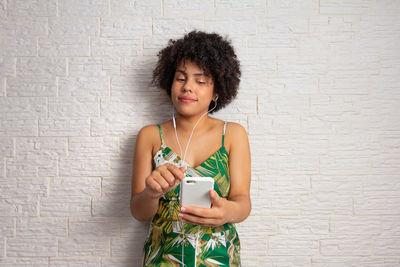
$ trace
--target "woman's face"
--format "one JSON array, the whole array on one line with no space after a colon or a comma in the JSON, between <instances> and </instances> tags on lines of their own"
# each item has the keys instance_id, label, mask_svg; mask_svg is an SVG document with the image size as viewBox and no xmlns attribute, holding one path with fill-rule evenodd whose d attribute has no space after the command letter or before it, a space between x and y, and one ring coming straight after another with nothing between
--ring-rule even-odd
<instances>
[{"instance_id":1,"label":"woman's face","mask_svg":"<svg viewBox=\"0 0 400 267\"><path fill-rule=\"evenodd\" d=\"M211 75L207 75L197 64L189 60L182 60L176 70L171 90L171 98L174 106L178 113L184 116L197 115L207 112L211 101L214 97L214 84Z\"/></svg>"}]
</instances>

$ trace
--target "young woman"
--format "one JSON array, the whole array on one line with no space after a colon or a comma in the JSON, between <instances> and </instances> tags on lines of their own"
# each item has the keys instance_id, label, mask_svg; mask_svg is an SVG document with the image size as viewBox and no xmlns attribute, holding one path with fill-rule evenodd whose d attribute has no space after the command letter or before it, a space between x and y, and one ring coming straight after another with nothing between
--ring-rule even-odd
<instances>
[{"instance_id":1,"label":"young woman","mask_svg":"<svg viewBox=\"0 0 400 267\"><path fill-rule=\"evenodd\" d=\"M168 46L161 50L158 55L159 59L156 67L153 72L153 84L165 90L171 98L175 111L174 118L158 125L144 126L137 135L133 167L131 209L132 214L137 220L144 221L151 219L150 230L144 245L143 266L240 266L240 242L234 223L240 222L247 218L251 209L249 193L250 189L250 153L248 139L245 129L237 123L222 121L207 115L221 109L231 102L236 96L241 74L240 65L230 43L217 34L198 31L192 31L179 40L169 40ZM203 208L192 206L179 206L180 181L186 176L214 177L214 189L209 192L211 200L211 208Z\"/></svg>"}]
</instances>

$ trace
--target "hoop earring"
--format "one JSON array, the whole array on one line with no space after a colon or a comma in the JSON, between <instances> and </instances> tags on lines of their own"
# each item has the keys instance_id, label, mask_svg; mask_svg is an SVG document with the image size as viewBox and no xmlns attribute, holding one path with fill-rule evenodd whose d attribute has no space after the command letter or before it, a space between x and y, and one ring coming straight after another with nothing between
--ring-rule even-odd
<instances>
[{"instance_id":1,"label":"hoop earring","mask_svg":"<svg viewBox=\"0 0 400 267\"><path fill-rule=\"evenodd\" d=\"M215 104L213 108L208 111L209 112L210 112L216 108L217 107L217 103L218 95L215 100L212 101L215 103Z\"/></svg>"}]
</instances>

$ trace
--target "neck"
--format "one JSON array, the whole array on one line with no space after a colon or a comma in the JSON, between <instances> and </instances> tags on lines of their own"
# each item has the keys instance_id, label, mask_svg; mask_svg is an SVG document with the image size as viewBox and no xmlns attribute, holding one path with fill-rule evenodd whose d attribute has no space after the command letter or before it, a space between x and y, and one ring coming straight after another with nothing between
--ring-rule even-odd
<instances>
[{"instance_id":1,"label":"neck","mask_svg":"<svg viewBox=\"0 0 400 267\"><path fill-rule=\"evenodd\" d=\"M209 119L208 113L203 116L204 112L199 115L186 117L179 114L176 115L176 127L182 132L191 132L193 128L196 124L197 122L196 131L204 127L207 123Z\"/></svg>"}]
</instances>

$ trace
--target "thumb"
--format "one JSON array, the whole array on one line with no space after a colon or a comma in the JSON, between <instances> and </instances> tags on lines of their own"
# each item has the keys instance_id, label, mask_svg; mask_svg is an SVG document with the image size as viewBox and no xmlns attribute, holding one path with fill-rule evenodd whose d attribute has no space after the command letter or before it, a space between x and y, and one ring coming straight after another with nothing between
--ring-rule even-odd
<instances>
[{"instance_id":1,"label":"thumb","mask_svg":"<svg viewBox=\"0 0 400 267\"><path fill-rule=\"evenodd\" d=\"M185 172L186 168L187 167L183 166L179 168L182 172Z\"/></svg>"},{"instance_id":2,"label":"thumb","mask_svg":"<svg viewBox=\"0 0 400 267\"><path fill-rule=\"evenodd\" d=\"M179 181L183 179L185 176L186 167L184 166L178 168L182 171L183 175L183 176L178 178Z\"/></svg>"},{"instance_id":3,"label":"thumb","mask_svg":"<svg viewBox=\"0 0 400 267\"><path fill-rule=\"evenodd\" d=\"M179 168L185 175L186 168L187 167L183 166Z\"/></svg>"},{"instance_id":4,"label":"thumb","mask_svg":"<svg viewBox=\"0 0 400 267\"><path fill-rule=\"evenodd\" d=\"M217 204L217 203L220 199L220 198L218 194L215 190L210 190L210 194L209 194L211 198L211 201L213 205Z\"/></svg>"}]
</instances>

